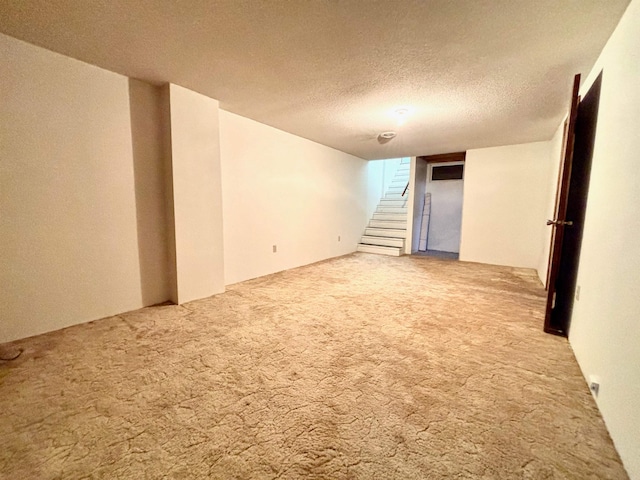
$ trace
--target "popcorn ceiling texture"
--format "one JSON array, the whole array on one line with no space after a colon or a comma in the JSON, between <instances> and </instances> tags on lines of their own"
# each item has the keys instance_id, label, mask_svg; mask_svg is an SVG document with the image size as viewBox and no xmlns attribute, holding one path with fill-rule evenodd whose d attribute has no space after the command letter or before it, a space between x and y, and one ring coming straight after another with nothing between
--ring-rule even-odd
<instances>
[{"instance_id":1,"label":"popcorn ceiling texture","mask_svg":"<svg viewBox=\"0 0 640 480\"><path fill-rule=\"evenodd\" d=\"M545 295L534 271L420 257L394 257L354 254L230 286L226 293L180 306L151 307L0 346L0 352L26 349L18 360L0 365L0 477L10 479L150 478L325 479L626 479L626 475L566 340L541 333Z\"/></svg>"},{"instance_id":2,"label":"popcorn ceiling texture","mask_svg":"<svg viewBox=\"0 0 640 480\"><path fill-rule=\"evenodd\" d=\"M550 139L567 111L573 74L587 74L630 0L533 1L489 0L286 1L194 0L179 3L174 0L137 1L22 0L0 3L0 32L128 76L157 83L172 82L219 100L224 109L366 159L430 154ZM390 112L407 104L413 111L405 126L399 127ZM398 138L381 146L376 139L379 132L398 129Z\"/></svg>"}]
</instances>

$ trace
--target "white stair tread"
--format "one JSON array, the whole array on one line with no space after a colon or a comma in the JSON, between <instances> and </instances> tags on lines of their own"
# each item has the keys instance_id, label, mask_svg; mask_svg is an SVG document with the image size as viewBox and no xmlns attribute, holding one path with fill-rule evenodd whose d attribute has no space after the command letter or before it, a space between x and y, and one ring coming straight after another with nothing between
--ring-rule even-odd
<instances>
[{"instance_id":1,"label":"white stair tread","mask_svg":"<svg viewBox=\"0 0 640 480\"><path fill-rule=\"evenodd\" d=\"M358 244L357 251L362 252L380 254L394 256L401 256L401 247L384 246L370 245L362 244Z\"/></svg>"}]
</instances>

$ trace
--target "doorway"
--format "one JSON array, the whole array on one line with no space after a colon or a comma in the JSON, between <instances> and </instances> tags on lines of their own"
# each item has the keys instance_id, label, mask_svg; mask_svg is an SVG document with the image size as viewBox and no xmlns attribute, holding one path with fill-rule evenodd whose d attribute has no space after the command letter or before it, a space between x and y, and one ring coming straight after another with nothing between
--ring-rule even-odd
<instances>
[{"instance_id":1,"label":"doorway","mask_svg":"<svg viewBox=\"0 0 640 480\"><path fill-rule=\"evenodd\" d=\"M447 154L416 157L416 166L413 237L412 242L412 255L431 256L457 260L459 255L461 233L465 152Z\"/></svg>"},{"instance_id":2,"label":"doorway","mask_svg":"<svg viewBox=\"0 0 640 480\"><path fill-rule=\"evenodd\" d=\"M597 122L602 76L601 72L582 101L578 103L573 138L573 149L572 158L565 160L566 180L562 178L563 172L559 183L558 202L555 219L548 222L555 229L550 256L551 264L549 279L549 294L544 329L547 333L568 336L571 316L575 296L579 294L576 290L577 277L584 225L594 144ZM560 208L562 196L566 197L565 208Z\"/></svg>"}]
</instances>

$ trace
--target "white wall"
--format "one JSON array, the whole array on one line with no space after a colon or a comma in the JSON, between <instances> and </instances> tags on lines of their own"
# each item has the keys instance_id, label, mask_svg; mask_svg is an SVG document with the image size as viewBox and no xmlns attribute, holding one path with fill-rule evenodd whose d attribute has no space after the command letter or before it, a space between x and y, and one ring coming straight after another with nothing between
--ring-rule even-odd
<instances>
[{"instance_id":1,"label":"white wall","mask_svg":"<svg viewBox=\"0 0 640 480\"><path fill-rule=\"evenodd\" d=\"M601 380L597 402L606 424L631 478L640 480L640 297L637 292L640 287L640 171L638 160L640 149L640 51L640 0L633 0L581 89L582 96L602 69L603 77L586 216L577 283L581 288L580 300L574 303L569 339L585 377L596 374Z\"/></svg>"},{"instance_id":2,"label":"white wall","mask_svg":"<svg viewBox=\"0 0 640 480\"><path fill-rule=\"evenodd\" d=\"M556 203L556 195L558 184L559 169L564 153L563 148L564 130L564 121L558 128L550 142L549 149L549 176L547 180L546 193L547 199L545 219L554 219ZM551 242L552 230L552 226L548 226L542 233L541 237L539 261L537 269L538 275L542 283L546 287Z\"/></svg>"},{"instance_id":3,"label":"white wall","mask_svg":"<svg viewBox=\"0 0 640 480\"><path fill-rule=\"evenodd\" d=\"M361 159L225 111L220 109L220 122L222 166L225 283L230 284L348 253L354 251L368 221L367 202L367 162ZM272 252L272 245L277 245L277 253Z\"/></svg>"},{"instance_id":4,"label":"white wall","mask_svg":"<svg viewBox=\"0 0 640 480\"><path fill-rule=\"evenodd\" d=\"M528 268L539 268L542 240L546 230L545 218L548 199L548 179L551 174L550 142L537 142L526 144L471 150L466 153L462 227L461 231L460 260Z\"/></svg>"},{"instance_id":5,"label":"white wall","mask_svg":"<svg viewBox=\"0 0 640 480\"><path fill-rule=\"evenodd\" d=\"M430 226L428 234L428 250L432 250L448 252L459 252L461 231L463 198L463 180L431 181L431 172L434 167L443 165L447 166L464 165L464 162L455 162L453 163L435 163L429 164L426 182L426 192L431 194L431 205Z\"/></svg>"},{"instance_id":6,"label":"white wall","mask_svg":"<svg viewBox=\"0 0 640 480\"><path fill-rule=\"evenodd\" d=\"M143 306L137 235L136 203L128 79L124 77L13 39L0 34L0 63L2 67L2 86L0 94L0 279L0 342L37 334L133 309Z\"/></svg>"},{"instance_id":7,"label":"white wall","mask_svg":"<svg viewBox=\"0 0 640 480\"><path fill-rule=\"evenodd\" d=\"M367 217L371 218L373 214L376 210L383 193L382 187L384 182L384 174L385 170L384 165L384 160L375 160L373 161L368 161L366 166L367 170Z\"/></svg>"},{"instance_id":8,"label":"white wall","mask_svg":"<svg viewBox=\"0 0 640 480\"><path fill-rule=\"evenodd\" d=\"M173 202L177 291L176 303L182 303L224 292L224 273L222 201L218 107L218 101L176 85L170 84L169 89L172 181L173 185Z\"/></svg>"}]
</instances>

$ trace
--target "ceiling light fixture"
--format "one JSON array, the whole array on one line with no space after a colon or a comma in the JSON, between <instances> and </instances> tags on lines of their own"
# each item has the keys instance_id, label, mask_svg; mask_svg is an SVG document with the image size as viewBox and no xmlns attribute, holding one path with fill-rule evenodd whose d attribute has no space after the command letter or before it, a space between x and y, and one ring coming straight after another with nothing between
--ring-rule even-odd
<instances>
[{"instance_id":1,"label":"ceiling light fixture","mask_svg":"<svg viewBox=\"0 0 640 480\"><path fill-rule=\"evenodd\" d=\"M401 107L394 110L393 114L397 121L398 125L398 126L402 126L406 121L410 113L410 108L406 107Z\"/></svg>"},{"instance_id":2,"label":"ceiling light fixture","mask_svg":"<svg viewBox=\"0 0 640 480\"><path fill-rule=\"evenodd\" d=\"M383 139L389 140L395 138L397 134L396 132L392 131L387 131L379 134L379 137Z\"/></svg>"}]
</instances>

